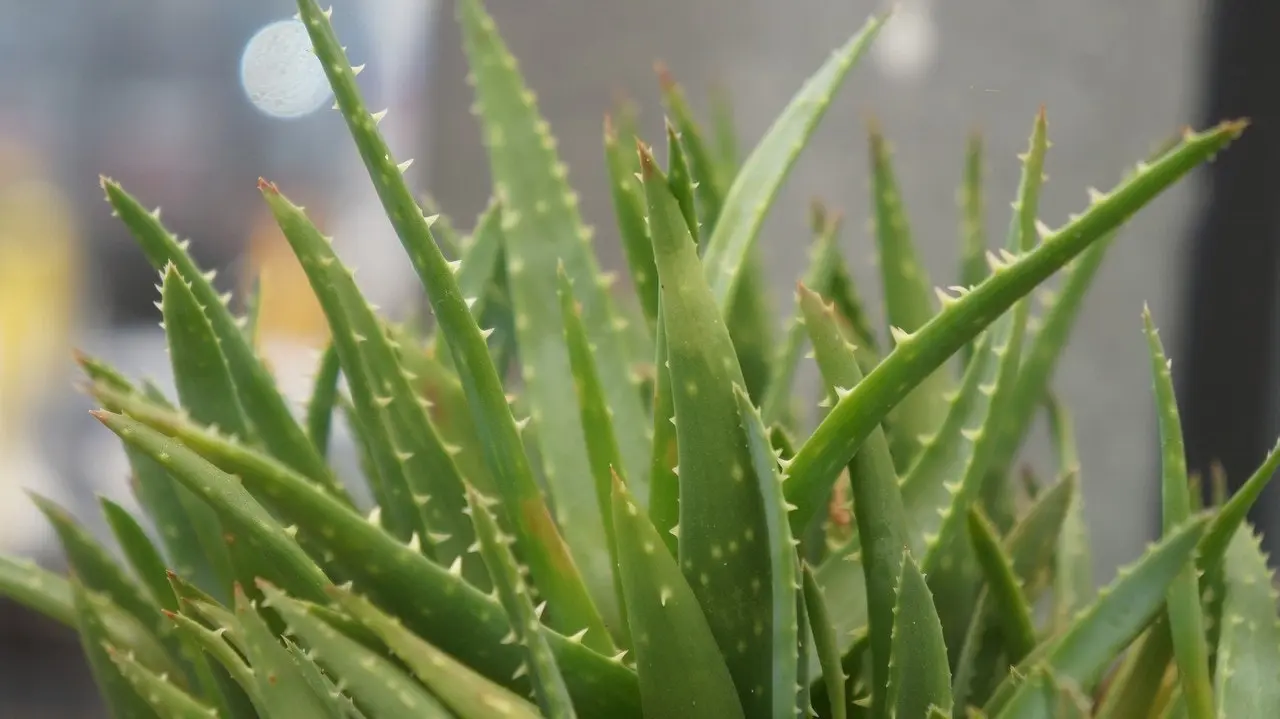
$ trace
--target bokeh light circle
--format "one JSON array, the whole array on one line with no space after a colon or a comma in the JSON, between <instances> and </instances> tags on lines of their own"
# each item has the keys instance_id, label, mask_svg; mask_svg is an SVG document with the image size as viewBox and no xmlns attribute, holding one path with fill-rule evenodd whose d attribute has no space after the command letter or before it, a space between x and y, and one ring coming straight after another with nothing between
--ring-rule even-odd
<instances>
[{"instance_id":1,"label":"bokeh light circle","mask_svg":"<svg viewBox=\"0 0 1280 719\"><path fill-rule=\"evenodd\" d=\"M311 49L311 41L303 24L294 18L270 23L256 32L246 45L241 58L240 77L242 87L251 103L260 111L269 116L285 119L299 118L316 111L328 101L332 94L331 89L320 62Z\"/></svg>"}]
</instances>

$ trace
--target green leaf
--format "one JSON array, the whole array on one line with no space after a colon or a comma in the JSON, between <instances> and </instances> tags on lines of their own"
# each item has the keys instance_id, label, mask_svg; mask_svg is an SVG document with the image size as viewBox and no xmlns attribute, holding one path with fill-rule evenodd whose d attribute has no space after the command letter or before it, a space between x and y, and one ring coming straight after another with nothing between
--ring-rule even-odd
<instances>
[{"instance_id":1,"label":"green leaf","mask_svg":"<svg viewBox=\"0 0 1280 719\"><path fill-rule=\"evenodd\" d=\"M738 170L738 148L737 133L730 98L726 89L722 86L714 87L711 93L711 101L713 121L713 142L715 149L716 161L721 168L721 173L727 178L732 178Z\"/></svg>"},{"instance_id":2,"label":"green leaf","mask_svg":"<svg viewBox=\"0 0 1280 719\"><path fill-rule=\"evenodd\" d=\"M77 520L61 506L29 490L30 498L55 529L71 570L87 589L104 595L135 619L152 634L157 633L161 625L159 610L153 600L135 578L129 575Z\"/></svg>"},{"instance_id":3,"label":"green leaf","mask_svg":"<svg viewBox=\"0 0 1280 719\"><path fill-rule=\"evenodd\" d=\"M727 178L704 142L703 135L680 87L664 64L656 62L655 67L661 88L663 102L674 119L683 153L687 155L687 161L698 203L698 217L701 221L704 234L694 231L690 231L699 247L699 256L705 254L707 242L721 212ZM670 174L675 175L674 164ZM680 206L685 207L683 200Z\"/></svg>"},{"instance_id":4,"label":"green leaf","mask_svg":"<svg viewBox=\"0 0 1280 719\"><path fill-rule=\"evenodd\" d=\"M888 144L874 123L869 132L875 231L887 319L892 343L896 346L899 336L909 336L927 323L935 314L930 282L912 239L900 192L893 171ZM944 397L949 390L950 379L945 369L940 368L918 383L890 413L889 420L895 427L891 443L896 465L905 471L920 450L920 438L936 431L946 416L947 407Z\"/></svg>"},{"instance_id":5,"label":"green leaf","mask_svg":"<svg viewBox=\"0 0 1280 719\"><path fill-rule=\"evenodd\" d=\"M673 557L662 549L662 539L620 480L613 481L612 503L615 526L618 534L619 567L622 578L632 635L637 639L635 650L637 671L646 719L658 719L693 715L731 719L744 716L737 691L711 628L697 598Z\"/></svg>"},{"instance_id":6,"label":"green leaf","mask_svg":"<svg viewBox=\"0 0 1280 719\"><path fill-rule=\"evenodd\" d=\"M357 704L376 717L421 717L425 719L450 719L452 715L434 697L391 662L343 635L309 613L295 601L267 583L260 581L260 587L267 598L270 607L285 617L294 634L308 647L310 658L323 666L334 676L341 678L342 685ZM284 659L290 663L290 674L300 680L312 696L305 679L291 657L285 652Z\"/></svg>"},{"instance_id":7,"label":"green leaf","mask_svg":"<svg viewBox=\"0 0 1280 719\"><path fill-rule=\"evenodd\" d=\"M801 308L797 306L788 326L785 339L771 364L771 373L761 408L764 421L770 425L780 421L787 415L795 376L806 336ZM816 238L810 250L809 265L800 284L821 295L830 293L833 278L839 256L838 236L841 224L841 216L828 214L823 206L815 202L812 209L812 228Z\"/></svg>"},{"instance_id":8,"label":"green leaf","mask_svg":"<svg viewBox=\"0 0 1280 719\"><path fill-rule=\"evenodd\" d=\"M1225 122L1204 133L1189 133L1181 145L1108 194L1100 196L1085 213L1055 231L1048 232L1038 247L1011 264L1003 264L984 282L938 314L907 341L900 340L895 350L850 393L840 400L800 448L788 472L787 498L800 508L792 514L793 526L803 526L812 518L841 468L850 460L864 440L906 393L1037 285L1172 184L1227 145L1244 130L1245 122Z\"/></svg>"},{"instance_id":9,"label":"green leaf","mask_svg":"<svg viewBox=\"0 0 1280 719\"><path fill-rule=\"evenodd\" d=\"M1062 680L1074 682L1087 692L1119 651L1130 643L1152 620L1163 604L1169 586L1190 560L1207 524L1207 519L1202 517L1187 523L1175 532L1169 533L1137 562L1121 569L1113 585L1100 592L1095 602L1081 612L1065 632L1038 648L1004 681L984 707L986 714L999 717L1023 717L1041 706L1042 697L1014 678L1019 673L1026 675L1028 667L1041 663L1054 671Z\"/></svg>"},{"instance_id":10,"label":"green leaf","mask_svg":"<svg viewBox=\"0 0 1280 719\"><path fill-rule=\"evenodd\" d=\"M1190 563L1171 584L1167 601L1167 611L1184 699L1190 719L1208 719L1214 716L1212 687L1209 674L1208 650L1205 640L1205 622L1201 605L1196 567ZM1184 444L1171 373L1171 361L1167 359L1149 310L1144 307L1143 319L1149 348L1162 451L1162 531L1167 534L1186 522L1192 513Z\"/></svg>"},{"instance_id":11,"label":"green leaf","mask_svg":"<svg viewBox=\"0 0 1280 719\"><path fill-rule=\"evenodd\" d=\"M1000 620L1011 662L1016 664L1034 648L1037 642L1036 631L1031 615L1031 607L1022 591L1012 565L1012 559L1005 553L996 529L978 506L971 506L968 513L969 537L994 601L995 613Z\"/></svg>"},{"instance_id":12,"label":"green leaf","mask_svg":"<svg viewBox=\"0 0 1280 719\"><path fill-rule=\"evenodd\" d=\"M522 659L520 648L501 644L510 629L500 604L451 572L422 556L420 551L398 542L377 526L324 494L309 490L305 480L274 459L235 444L171 414L140 411L133 416L173 436L220 466L235 467L244 487L278 507L285 521L290 521L320 540L320 547L350 568L354 585L380 607L403 621L408 628L492 680L519 692L528 692L528 680L511 677ZM593 651L558 634L547 635L579 712L587 716L607 715L630 719L640 717L640 702L634 673Z\"/></svg>"},{"instance_id":13,"label":"green leaf","mask_svg":"<svg viewBox=\"0 0 1280 719\"><path fill-rule=\"evenodd\" d=\"M312 691L295 662L264 621L255 603L248 598L238 584L235 590L235 617L239 625L237 633L249 664L253 669L255 680L269 714L274 719L300 719L327 716L326 706ZM267 602L283 615L284 609L271 597ZM285 615L290 626L296 630L297 617Z\"/></svg>"},{"instance_id":14,"label":"green leaf","mask_svg":"<svg viewBox=\"0 0 1280 719\"><path fill-rule=\"evenodd\" d=\"M150 596L150 600L164 609L174 611L178 609L177 599L166 577L166 569L164 561L146 533L131 514L121 506L101 496L99 501L110 528L128 561Z\"/></svg>"},{"instance_id":15,"label":"green leaf","mask_svg":"<svg viewBox=\"0 0 1280 719\"><path fill-rule=\"evenodd\" d=\"M241 479L225 473L182 444L129 417L102 411L94 411L94 415L128 444L139 449L166 468L172 477L213 507L227 528L236 535L236 541L243 540L249 543L252 552L260 558L259 566L270 571L272 580L287 586L302 596L323 600L322 588L328 584L328 579L295 542L289 531L278 523L250 494L242 485Z\"/></svg>"},{"instance_id":16,"label":"green leaf","mask_svg":"<svg viewBox=\"0 0 1280 719\"><path fill-rule=\"evenodd\" d=\"M251 670L234 648L223 638L223 632L210 629L193 619L183 614L165 611L164 615L171 620L180 636L212 657L225 672L226 680L220 680L219 687L226 700L226 712L228 716L255 718L260 715L267 715L268 709ZM237 688L240 694L234 693Z\"/></svg>"},{"instance_id":17,"label":"green leaf","mask_svg":"<svg viewBox=\"0 0 1280 719\"><path fill-rule=\"evenodd\" d=\"M604 144L613 206L630 275L643 313L651 332L656 332L658 309L658 278L651 244L645 224L645 211L642 189L634 176L635 169L631 151L631 137L624 137L621 144L611 116L606 116L604 126Z\"/></svg>"},{"instance_id":18,"label":"green leaf","mask_svg":"<svg viewBox=\"0 0 1280 719\"><path fill-rule=\"evenodd\" d=\"M481 554L493 579L496 593L509 620L514 642L524 649L525 659L517 673L528 672L540 708L552 719L572 719L576 714L563 677L543 630L540 608L535 608L529 589L523 581L520 568L510 546L514 540L500 530L488 507L498 503L495 499L481 496L469 487L466 496ZM580 642L591 630L588 626L572 638Z\"/></svg>"},{"instance_id":19,"label":"green leaf","mask_svg":"<svg viewBox=\"0 0 1280 719\"><path fill-rule=\"evenodd\" d=\"M1280 629L1276 616L1277 596L1272 573L1260 546L1260 539L1246 524L1237 533L1228 548L1225 559L1226 593L1223 609L1223 623L1219 640L1216 682L1216 717L1265 716L1280 704Z\"/></svg>"},{"instance_id":20,"label":"green leaf","mask_svg":"<svg viewBox=\"0 0 1280 719\"><path fill-rule=\"evenodd\" d=\"M556 271L562 261L582 306L582 321L597 355L601 381L615 416L615 427L627 477L638 489L647 486L650 451L646 431L648 418L624 342L623 318L617 313L590 246L591 234L580 217L577 195L569 187L566 168L558 156L550 130L495 25L478 0L464 0L457 7L468 62L476 81L476 101L497 195L503 200L508 279L515 307L517 338L534 428L538 433L544 475L557 504L557 518L598 607L611 624L617 624L603 525L594 499L583 433L574 430L575 412L563 399L572 393L573 383L560 315L549 309L556 307ZM551 597L552 612L567 612L570 603ZM534 568L534 582L540 586L550 581Z\"/></svg>"},{"instance_id":21,"label":"green leaf","mask_svg":"<svg viewBox=\"0 0 1280 719\"><path fill-rule=\"evenodd\" d=\"M263 289L263 277L261 273L254 276L247 295L244 300L244 307L245 315L242 330L248 344L252 347L257 347L259 343L259 328L261 312Z\"/></svg>"},{"instance_id":22,"label":"green leaf","mask_svg":"<svg viewBox=\"0 0 1280 719\"><path fill-rule=\"evenodd\" d=\"M909 548L912 534L908 524L888 442L878 427L850 463L850 473L862 568L864 572L875 686L886 686L889 677L895 605L904 549ZM827 391L834 397L841 397L864 381L851 346L845 341L834 321L833 307L824 306L819 296L801 286L798 290L798 299ZM878 692L873 714L880 715L885 711L885 693Z\"/></svg>"},{"instance_id":23,"label":"green leaf","mask_svg":"<svg viewBox=\"0 0 1280 719\"><path fill-rule=\"evenodd\" d=\"M1012 571L1020 592L1032 605L1049 585L1054 575L1054 559L1061 528L1078 489L1077 475L1068 474L1039 495L1032 506L1002 542L1002 551L1009 557ZM979 594L959 656L955 663L953 691L956 704L963 707L985 701L999 672L1006 668L1008 662L1003 660L997 665L996 654L1009 655L1008 640L998 626L1001 617L996 616L999 609L990 587L984 587Z\"/></svg>"},{"instance_id":24,"label":"green leaf","mask_svg":"<svg viewBox=\"0 0 1280 719\"><path fill-rule=\"evenodd\" d=\"M800 643L800 621L797 615L798 602L802 600L796 549L800 543L791 533L787 517L788 509L781 487L779 466L763 421L743 388L735 386L734 390L742 425L747 441L757 486L764 511L771 576L772 630L772 686L770 690L773 716L784 715L796 707L796 686L807 688L808 681L801 681L797 664L798 653L807 659L808 652ZM808 634L807 626L802 630Z\"/></svg>"},{"instance_id":25,"label":"green leaf","mask_svg":"<svg viewBox=\"0 0 1280 719\"><path fill-rule=\"evenodd\" d=\"M675 533L679 520L678 436L667 348L667 336L663 312L659 303L658 318L656 325L656 373L653 404L653 442L650 479L649 516L672 555L678 557L679 543Z\"/></svg>"},{"instance_id":26,"label":"green leaf","mask_svg":"<svg viewBox=\"0 0 1280 719\"><path fill-rule=\"evenodd\" d=\"M346 612L376 634L433 694L461 719L484 719L496 715L513 719L536 719L541 716L536 708L521 697L479 675L467 666L406 630L399 621L382 612L373 604L348 590L334 587L329 592Z\"/></svg>"},{"instance_id":27,"label":"green leaf","mask_svg":"<svg viewBox=\"0 0 1280 719\"><path fill-rule=\"evenodd\" d=\"M755 629L770 635L772 608L763 591L771 576L769 555L759 547L766 540L767 527L760 493L747 476L753 464L743 434L733 387L745 385L728 333L716 306L683 217L663 175L649 151L641 144L639 150L656 261L660 277L662 317L666 335L679 461L679 547L681 567L699 599L728 664L748 716L767 716L771 706L770 647L757 644ZM736 649L743 641L748 644L747 652Z\"/></svg>"},{"instance_id":28,"label":"green leaf","mask_svg":"<svg viewBox=\"0 0 1280 719\"><path fill-rule=\"evenodd\" d=\"M306 424L308 436L323 456L327 454L329 444L333 414L338 394L338 384L341 366L335 345L330 340L319 360L311 395L307 405Z\"/></svg>"},{"instance_id":29,"label":"green leaf","mask_svg":"<svg viewBox=\"0 0 1280 719\"><path fill-rule=\"evenodd\" d=\"M576 399L579 409L580 421L585 437L600 514L603 520L611 566L617 567L616 545L610 505L611 474L616 473L626 479L612 420L612 413L600 382L598 369L581 319L581 305L576 301L572 283L561 264L558 277L560 306L573 375ZM613 577L620 616L626 620L620 580L614 571ZM631 646L624 624L615 631L617 641L624 647Z\"/></svg>"},{"instance_id":30,"label":"green leaf","mask_svg":"<svg viewBox=\"0 0 1280 719\"><path fill-rule=\"evenodd\" d=\"M353 274L344 268L328 243L302 211L268 183L260 182L264 197L309 280L332 329L333 340L380 477L389 503L380 507L388 530L403 542L417 535L420 543L445 567L460 559L465 578L484 588L486 576L478 559L463 556L475 537L461 510L465 507L461 476L452 455L427 414L425 402L415 401L414 389L384 329L356 286Z\"/></svg>"},{"instance_id":31,"label":"green leaf","mask_svg":"<svg viewBox=\"0 0 1280 719\"><path fill-rule=\"evenodd\" d=\"M455 258L461 258L464 254L465 240L454 224L451 218L443 211L435 197L430 193L422 193L422 207L425 214L437 217L438 223L435 232L445 254Z\"/></svg>"},{"instance_id":32,"label":"green leaf","mask_svg":"<svg viewBox=\"0 0 1280 719\"><path fill-rule=\"evenodd\" d=\"M842 256L837 255L833 260L834 265L830 289L831 299L857 346L857 353L860 365L865 373L875 368L880 362L879 345L856 287L854 278Z\"/></svg>"},{"instance_id":33,"label":"green leaf","mask_svg":"<svg viewBox=\"0 0 1280 719\"><path fill-rule=\"evenodd\" d=\"M1172 641L1166 614L1157 619L1127 651L1123 660L1110 681L1107 692L1096 712L1097 719L1121 719L1148 714L1156 703L1156 697L1164 685L1173 651Z\"/></svg>"},{"instance_id":34,"label":"green leaf","mask_svg":"<svg viewBox=\"0 0 1280 719\"><path fill-rule=\"evenodd\" d=\"M237 397L257 436L272 454L349 503L349 499L320 454L292 414L286 401L276 388L275 380L259 359L237 323L212 284L213 273L202 274L181 243L160 224L158 213L148 212L116 183L104 177L101 183L113 208L135 237L153 267L159 270L172 263L183 278L190 283L195 298L203 306L233 379Z\"/></svg>"},{"instance_id":35,"label":"green leaf","mask_svg":"<svg viewBox=\"0 0 1280 719\"><path fill-rule=\"evenodd\" d=\"M171 480L164 468L141 452L126 445L125 453L133 472L134 493L155 526L168 552L169 560L175 569L205 590L229 600L233 573L221 526L214 511L180 485ZM95 391L99 386L128 395L141 396L134 386L118 372L100 360L78 353L77 360L95 385L90 388L95 398L111 411L119 411L109 392ZM167 407L160 396L153 395L148 398Z\"/></svg>"},{"instance_id":36,"label":"green leaf","mask_svg":"<svg viewBox=\"0 0 1280 719\"><path fill-rule=\"evenodd\" d=\"M982 135L975 131L969 135L966 151L964 177L959 196L959 203L961 211L961 232L962 242L960 280L961 286L970 287L978 285L986 278L988 271L985 255L988 249L987 244L983 184L983 160L984 148Z\"/></svg>"},{"instance_id":37,"label":"green leaf","mask_svg":"<svg viewBox=\"0 0 1280 719\"><path fill-rule=\"evenodd\" d=\"M131 657L108 643L104 643L104 651L137 695L147 703L156 712L167 719L205 719L219 716L214 708L199 701L177 687L166 678L152 673Z\"/></svg>"},{"instance_id":38,"label":"green leaf","mask_svg":"<svg viewBox=\"0 0 1280 719\"><path fill-rule=\"evenodd\" d=\"M690 173L685 156L685 150L675 126L667 118L666 127L668 154L668 169L667 174L669 187L679 206L695 245L702 251L706 247L699 245L699 220L694 198L694 181Z\"/></svg>"},{"instance_id":39,"label":"green leaf","mask_svg":"<svg viewBox=\"0 0 1280 719\"><path fill-rule=\"evenodd\" d=\"M897 598L893 613L894 618L889 678L886 688L888 716L913 717L923 716L933 705L949 712L952 706L951 679L942 629L929 587L909 551L904 549L900 579L896 583Z\"/></svg>"},{"instance_id":40,"label":"green leaf","mask_svg":"<svg viewBox=\"0 0 1280 719\"><path fill-rule=\"evenodd\" d=\"M159 718L157 714L125 678L112 660L107 651L110 639L104 619L98 611L93 600L93 591L73 578L70 584L76 620L75 626L95 684L113 717L126 717L142 719Z\"/></svg>"},{"instance_id":41,"label":"green leaf","mask_svg":"<svg viewBox=\"0 0 1280 719\"><path fill-rule=\"evenodd\" d=\"M354 75L328 19L313 0L298 0L300 15L325 70L343 116L383 206L426 291L443 335L447 340L485 442L486 458L507 509L508 519L527 554L534 583L555 607L549 621L554 627L603 626L602 619L536 484L502 385L479 328L467 308L451 269L433 238L429 226L400 175L399 168L362 99ZM519 329L529 301L524 281L535 272L511 273L512 267L530 263L533 258L524 256L526 247L550 237L578 238L578 232L541 231L532 220L536 214L525 184L497 171L509 274ZM530 387L534 406L558 407L571 385L559 326L553 336L537 331L529 335L553 341L540 345L521 342L520 352L526 367L542 367L541 380ZM491 50L480 84L511 103L523 103L517 76L502 69L498 50ZM584 550L577 559L596 558L585 574L592 578L596 602L612 598L612 586L598 541L601 531L584 544L568 540ZM462 3L468 48L479 40L498 48L491 21L473 2ZM610 404L619 413L619 426L640 426L631 420L644 415L633 386L625 385L635 404L635 417L611 387ZM603 292L588 297L587 325L598 331ZM533 303L538 307L554 306L554 281L548 269L540 286L546 289ZM506 129L506 144L527 149L542 147L540 141L523 141L511 127ZM573 516L567 511L561 526L590 527L592 514ZM552 478L589 481L589 475L568 465ZM594 336L605 359L612 359L610 337ZM561 510L578 493L555 492ZM538 351L554 352L558 363L542 363ZM560 429L545 434L554 439L575 436ZM580 442L575 442L573 456L586 463ZM593 633L595 642L607 641L607 632ZM558 207L564 206L564 192L555 198ZM605 361L607 365L623 368L622 362ZM577 266L570 266L571 275L578 279ZM519 128L536 126L531 118ZM529 317L559 316L538 312ZM593 281L597 273L591 271L586 282ZM550 254L532 253L543 260Z\"/></svg>"},{"instance_id":42,"label":"green leaf","mask_svg":"<svg viewBox=\"0 0 1280 719\"><path fill-rule=\"evenodd\" d=\"M868 47L887 17L882 15L869 19L860 30L832 55L816 73L810 77L777 118L745 161L725 195L722 208L703 258L706 277L720 310L727 311L731 302L737 302L736 291L769 207L834 97L836 91Z\"/></svg>"},{"instance_id":43,"label":"green leaf","mask_svg":"<svg viewBox=\"0 0 1280 719\"><path fill-rule=\"evenodd\" d=\"M1080 605L1090 600L1093 594L1093 574L1091 553L1082 493L1078 492L1073 497L1061 529L1055 560L1052 626L1055 632L1065 628ZM1080 468L1072 421L1064 405L1054 401L1049 404L1050 427L1060 472L1078 474Z\"/></svg>"},{"instance_id":44,"label":"green leaf","mask_svg":"<svg viewBox=\"0 0 1280 719\"><path fill-rule=\"evenodd\" d=\"M327 719L364 719L363 713L358 710L350 698L337 689L336 685L324 674L322 669L308 656L307 652L289 638L284 638L284 645L315 697L325 705Z\"/></svg>"},{"instance_id":45,"label":"green leaf","mask_svg":"<svg viewBox=\"0 0 1280 719\"><path fill-rule=\"evenodd\" d=\"M841 665L840 647L835 628L832 624L825 597L812 569L806 563L803 567L803 595L824 685L831 719L846 719L847 713L845 695L846 676Z\"/></svg>"},{"instance_id":46,"label":"green leaf","mask_svg":"<svg viewBox=\"0 0 1280 719\"><path fill-rule=\"evenodd\" d=\"M30 559L13 557L0 554L0 595L12 600L31 610L69 627L74 627L76 620L70 586L65 578L38 566Z\"/></svg>"}]
</instances>

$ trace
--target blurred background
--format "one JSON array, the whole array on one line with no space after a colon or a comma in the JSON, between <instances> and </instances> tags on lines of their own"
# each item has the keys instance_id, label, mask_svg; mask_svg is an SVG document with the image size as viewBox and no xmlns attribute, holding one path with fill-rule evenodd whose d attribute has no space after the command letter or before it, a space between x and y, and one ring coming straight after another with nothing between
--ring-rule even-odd
<instances>
[{"instance_id":1,"label":"blurred background","mask_svg":"<svg viewBox=\"0 0 1280 719\"><path fill-rule=\"evenodd\" d=\"M903 0L863 65L854 71L772 211L762 236L778 314L786 313L806 256L808 203L817 197L846 213L843 248L870 298L879 291L867 233L866 123L874 114L891 140L916 240L937 283L957 275L958 187L966 137L976 128L986 136L988 230L1004 230L1032 117L1045 104L1052 141L1042 216L1053 226L1086 203L1086 186L1110 187L1128 166L1176 129L1246 114L1255 120L1247 136L1214 165L1177 186L1131 222L1099 274L1053 383L1076 413L1097 580L1135 556L1158 529L1157 445L1140 311L1149 302L1174 358L1193 469L1205 472L1218 460L1236 485L1257 465L1280 427L1274 395L1279 168L1277 50L1266 34L1280 25L1277 4L1198 0L1061 1ZM241 291L263 278L262 344L286 391L301 401L326 330L321 314L254 186L259 175L275 181L332 235L372 301L393 312L417 303L421 292L364 174L288 0L226 3L142 0L0 0L0 550L60 568L60 549L24 490L50 496L105 535L95 496L101 493L132 508L126 464L115 439L86 414L90 402L74 390L73 348L81 348L167 389L168 369L151 269L101 197L99 173L115 178L191 242L198 261L218 270L221 289ZM624 95L638 103L641 132L661 146L662 115L652 63L664 60L705 119L713 91L729 98L744 148L753 145L804 79L880 5L871 0L488 0L487 4L539 97L596 235L602 265L622 269L601 151L601 118ZM360 79L370 105L391 109L382 127L399 154L417 158L407 177L465 228L491 194L451 4L425 0L334 0L334 21L353 61L368 63ZM102 717L73 634L0 601L0 717ZM1267 531L1277 504L1271 491L1253 518Z\"/></svg>"}]
</instances>

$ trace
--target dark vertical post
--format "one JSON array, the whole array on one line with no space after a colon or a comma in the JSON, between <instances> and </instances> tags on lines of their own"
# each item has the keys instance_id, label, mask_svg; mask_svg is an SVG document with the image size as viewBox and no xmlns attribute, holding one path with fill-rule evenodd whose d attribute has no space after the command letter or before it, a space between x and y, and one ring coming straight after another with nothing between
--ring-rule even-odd
<instances>
[{"instance_id":1,"label":"dark vertical post","mask_svg":"<svg viewBox=\"0 0 1280 719\"><path fill-rule=\"evenodd\" d=\"M1280 90L1275 72L1280 66L1280 45L1275 34L1280 25L1280 3L1243 0L1207 2L1209 36L1206 51L1202 120L1208 124L1235 117L1248 117L1253 122L1243 138L1207 167L1201 185L1205 194L1189 248L1188 291L1184 298L1183 371L1178 374L1190 469L1207 479L1213 462L1221 462L1233 490L1248 478L1273 441L1277 326L1277 281L1280 277ZM1276 528L1280 487L1272 486L1255 508L1251 519L1262 532ZM1280 533L1271 530L1273 548L1280 539Z\"/></svg>"}]
</instances>

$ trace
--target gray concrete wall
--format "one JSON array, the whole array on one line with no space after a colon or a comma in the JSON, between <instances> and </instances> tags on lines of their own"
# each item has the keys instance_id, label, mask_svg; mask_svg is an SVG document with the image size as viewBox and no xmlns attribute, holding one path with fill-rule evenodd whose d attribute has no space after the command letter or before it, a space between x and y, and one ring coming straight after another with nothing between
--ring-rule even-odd
<instances>
[{"instance_id":1,"label":"gray concrete wall","mask_svg":"<svg viewBox=\"0 0 1280 719\"><path fill-rule=\"evenodd\" d=\"M1003 236L1019 168L1014 156L1025 148L1032 118L1042 102L1047 108L1052 142L1042 216L1052 226L1086 204L1086 186L1108 187L1157 141L1194 118L1201 40L1196 30L1202 11L1197 3L1139 0L1124 3L976 0L961 3L931 0L936 37L932 60L914 77L895 72L876 55L854 72L778 201L762 236L779 308L791 307L790 288L802 269L806 203L816 195L843 209L849 218L843 246L870 297L878 290L869 237L864 228L868 199L864 120L873 112L891 137L914 233L935 282L945 284L955 276L958 227L955 198L966 134L980 127L988 141L988 227L993 238ZM490 1L489 6L540 98L597 234L603 263L621 267L600 151L600 122L618 87L641 100L643 129L660 145L661 112L650 67L655 58L663 58L688 88L698 110L711 82L724 81L731 90L744 143L754 143L804 79L876 9L869 2L730 0L550 0L535 3ZM1172 348L1187 220L1196 204L1194 179L1175 188L1132 222L1098 278L1054 383L1076 414L1098 580L1109 579L1116 565L1136 556L1153 531L1154 422L1140 311L1149 302ZM446 206L465 218L481 207L488 193L487 173L470 104L457 28L450 13L440 26L430 187ZM893 20L880 40L909 47L911 37L896 37Z\"/></svg>"}]
</instances>

